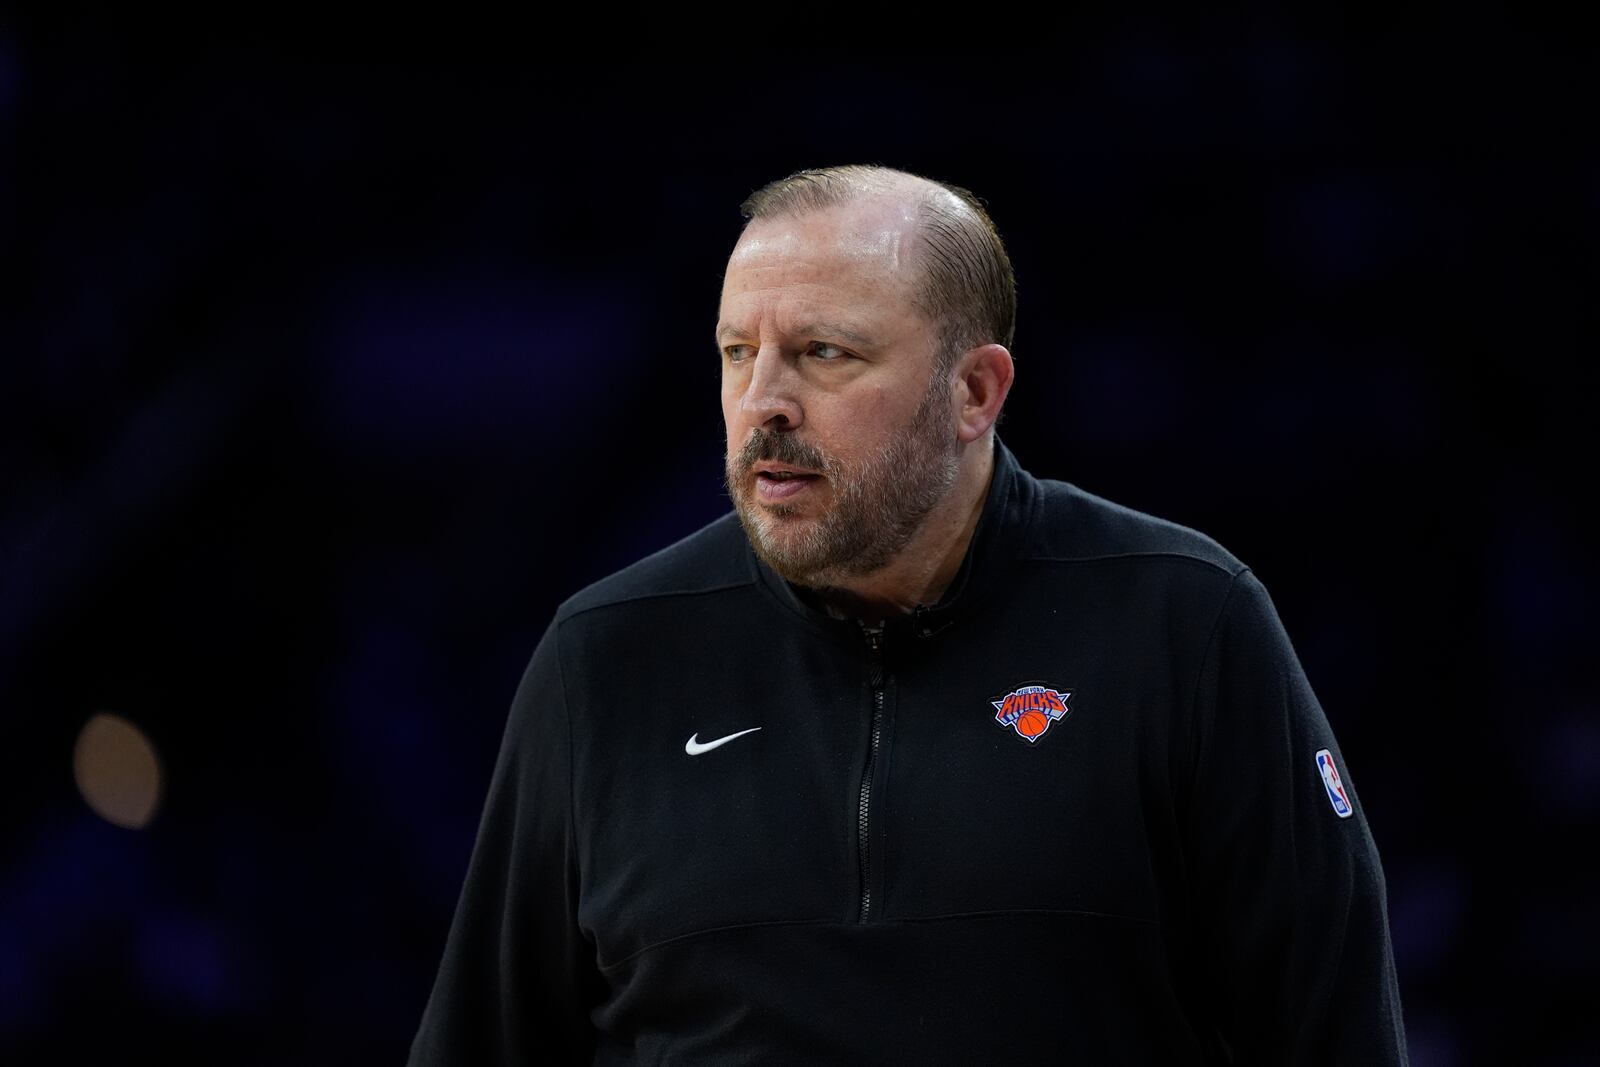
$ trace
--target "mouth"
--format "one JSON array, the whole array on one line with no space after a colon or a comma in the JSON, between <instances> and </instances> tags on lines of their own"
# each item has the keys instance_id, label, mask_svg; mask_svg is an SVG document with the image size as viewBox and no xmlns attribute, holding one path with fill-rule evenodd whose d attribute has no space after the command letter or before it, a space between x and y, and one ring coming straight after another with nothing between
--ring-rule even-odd
<instances>
[{"instance_id":1,"label":"mouth","mask_svg":"<svg viewBox=\"0 0 1600 1067\"><path fill-rule=\"evenodd\" d=\"M756 465L754 469L757 477L780 481L796 478L811 478L820 477L819 473L804 468L783 464L765 462Z\"/></svg>"},{"instance_id":2,"label":"mouth","mask_svg":"<svg viewBox=\"0 0 1600 1067\"><path fill-rule=\"evenodd\" d=\"M773 503L781 501L787 502L810 489L823 479L821 475L812 471L780 464L762 463L755 470L758 498L765 502Z\"/></svg>"}]
</instances>

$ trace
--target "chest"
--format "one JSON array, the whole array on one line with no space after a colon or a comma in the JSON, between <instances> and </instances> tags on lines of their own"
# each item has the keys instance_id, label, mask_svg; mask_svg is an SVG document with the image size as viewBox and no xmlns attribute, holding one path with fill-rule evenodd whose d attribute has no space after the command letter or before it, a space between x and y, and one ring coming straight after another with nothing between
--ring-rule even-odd
<instances>
[{"instance_id":1,"label":"chest","mask_svg":"<svg viewBox=\"0 0 1600 1067\"><path fill-rule=\"evenodd\" d=\"M1180 712L1189 665L1140 653L1156 635L1117 631L1103 620L1098 630L1066 621L884 641L880 649L789 629L764 642L728 645L691 626L661 629L646 643L615 649L571 687L574 737L574 821L579 843L580 923L594 936L603 962L613 962L673 938L726 927L775 922L900 922L985 912L1080 911L1154 920L1164 873L1174 866L1174 723Z\"/></svg>"}]
</instances>

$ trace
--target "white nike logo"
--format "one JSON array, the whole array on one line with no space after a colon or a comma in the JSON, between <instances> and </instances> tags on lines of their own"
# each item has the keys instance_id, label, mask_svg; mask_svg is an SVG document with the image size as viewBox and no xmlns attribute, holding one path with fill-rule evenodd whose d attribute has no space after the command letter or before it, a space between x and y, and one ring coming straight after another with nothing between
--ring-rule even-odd
<instances>
[{"instance_id":1,"label":"white nike logo","mask_svg":"<svg viewBox=\"0 0 1600 1067\"><path fill-rule=\"evenodd\" d=\"M737 738L761 729L759 726L728 735L707 743L699 743L697 732L690 737L685 745L685 752L692 757L709 751Z\"/></svg>"}]
</instances>

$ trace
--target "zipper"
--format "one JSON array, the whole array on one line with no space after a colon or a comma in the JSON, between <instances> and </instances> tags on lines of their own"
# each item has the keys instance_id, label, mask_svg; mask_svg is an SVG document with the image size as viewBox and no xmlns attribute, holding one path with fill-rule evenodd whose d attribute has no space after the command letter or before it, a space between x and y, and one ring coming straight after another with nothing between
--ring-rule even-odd
<instances>
[{"instance_id":1,"label":"zipper","mask_svg":"<svg viewBox=\"0 0 1600 1067\"><path fill-rule=\"evenodd\" d=\"M873 705L869 753L861 784L858 805L858 853L860 884L859 923L867 923L870 912L871 900L869 832L870 828L870 797L882 730L884 708L883 627L869 628L863 624L862 628L867 642L869 654L869 681L871 688Z\"/></svg>"}]
</instances>

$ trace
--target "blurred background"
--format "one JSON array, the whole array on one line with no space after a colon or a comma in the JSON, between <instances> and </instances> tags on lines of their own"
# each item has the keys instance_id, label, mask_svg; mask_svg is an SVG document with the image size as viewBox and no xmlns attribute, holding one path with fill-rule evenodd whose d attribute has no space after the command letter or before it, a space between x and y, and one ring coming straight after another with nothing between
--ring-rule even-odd
<instances>
[{"instance_id":1,"label":"blurred background","mask_svg":"<svg viewBox=\"0 0 1600 1067\"><path fill-rule=\"evenodd\" d=\"M1344 749L1383 856L1414 1064L1600 1063L1600 878L1587 854L1600 828L1592 460L1600 174L1593 106L1596 42L1565 27L1460 12L1426 21L1271 15L961 27L916 46L898 28L792 20L715 39L662 20L626 49L605 30L533 18L504 26L156 25L111 13L0 21L0 1062L325 1064L402 1063L438 964L513 688L560 599L724 513L714 324L722 267L751 189L806 165L883 162L965 185L989 202L1019 276L1018 378L1001 436L1029 469L1209 532L1253 567L1271 591Z\"/></svg>"}]
</instances>

